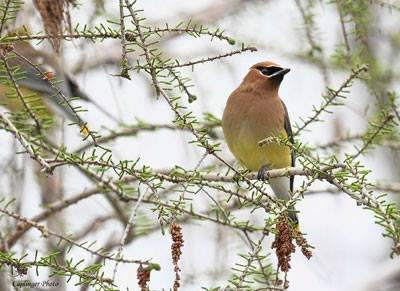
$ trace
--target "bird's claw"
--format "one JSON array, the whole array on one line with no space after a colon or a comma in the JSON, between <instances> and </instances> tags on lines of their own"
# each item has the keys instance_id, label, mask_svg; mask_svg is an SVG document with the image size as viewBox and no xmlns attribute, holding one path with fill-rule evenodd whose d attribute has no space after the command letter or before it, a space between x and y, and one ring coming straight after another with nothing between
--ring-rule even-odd
<instances>
[{"instance_id":1,"label":"bird's claw","mask_svg":"<svg viewBox=\"0 0 400 291\"><path fill-rule=\"evenodd\" d=\"M266 180L265 173L267 172L268 168L266 165L263 165L258 172L257 177L258 180L264 181Z\"/></svg>"}]
</instances>

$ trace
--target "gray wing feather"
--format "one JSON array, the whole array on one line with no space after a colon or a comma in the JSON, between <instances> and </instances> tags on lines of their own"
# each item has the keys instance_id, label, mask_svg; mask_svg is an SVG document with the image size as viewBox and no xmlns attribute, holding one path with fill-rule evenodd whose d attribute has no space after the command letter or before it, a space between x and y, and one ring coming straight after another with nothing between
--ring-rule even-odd
<instances>
[{"instance_id":1,"label":"gray wing feather","mask_svg":"<svg viewBox=\"0 0 400 291\"><path fill-rule=\"evenodd\" d=\"M284 119L284 127L288 137L289 141L293 144L295 143L291 126L290 120L286 106L284 102L282 101L281 100L284 110L285 114ZM295 165L295 153L292 149L291 151L291 166L294 167ZM294 176L290 176L290 189L293 193Z\"/></svg>"},{"instance_id":2,"label":"gray wing feather","mask_svg":"<svg viewBox=\"0 0 400 291\"><path fill-rule=\"evenodd\" d=\"M57 82L56 88L52 87L47 80L44 80L33 67L21 61L14 61L12 65L17 65L21 68L19 69L24 72L23 77L16 82L21 86L25 87L41 95L49 101L49 106L60 114L64 115L69 120L77 122L76 117L70 107L65 104L64 99L60 93L61 92L65 97L69 98L73 96L71 90L69 86L71 81L66 75L61 72L55 72L57 80L63 82Z\"/></svg>"}]
</instances>

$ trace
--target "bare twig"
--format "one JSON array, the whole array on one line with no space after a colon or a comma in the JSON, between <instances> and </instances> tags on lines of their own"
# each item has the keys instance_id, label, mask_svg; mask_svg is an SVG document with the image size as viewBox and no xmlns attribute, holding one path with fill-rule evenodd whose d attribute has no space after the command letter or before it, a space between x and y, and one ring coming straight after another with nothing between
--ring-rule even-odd
<instances>
[{"instance_id":1,"label":"bare twig","mask_svg":"<svg viewBox=\"0 0 400 291\"><path fill-rule=\"evenodd\" d=\"M128 223L125 228L122 236L120 242L116 256L116 258L120 258L122 256L122 252L125 245L128 239L128 236L130 231L134 225L134 220L136 216L137 211L144 197L145 191L141 191L141 192L137 201L133 209L132 210ZM113 272L113 280L115 278L119 262L117 261L116 261Z\"/></svg>"}]
</instances>

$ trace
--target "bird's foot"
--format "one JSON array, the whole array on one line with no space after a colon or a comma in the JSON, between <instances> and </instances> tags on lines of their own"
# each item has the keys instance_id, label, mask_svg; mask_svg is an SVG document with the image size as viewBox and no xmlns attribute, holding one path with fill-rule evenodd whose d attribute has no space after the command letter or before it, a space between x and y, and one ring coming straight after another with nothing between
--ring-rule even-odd
<instances>
[{"instance_id":1,"label":"bird's foot","mask_svg":"<svg viewBox=\"0 0 400 291\"><path fill-rule=\"evenodd\" d=\"M268 169L267 165L263 165L258 172L257 177L258 180L265 181L266 179L265 174L268 170Z\"/></svg>"}]
</instances>

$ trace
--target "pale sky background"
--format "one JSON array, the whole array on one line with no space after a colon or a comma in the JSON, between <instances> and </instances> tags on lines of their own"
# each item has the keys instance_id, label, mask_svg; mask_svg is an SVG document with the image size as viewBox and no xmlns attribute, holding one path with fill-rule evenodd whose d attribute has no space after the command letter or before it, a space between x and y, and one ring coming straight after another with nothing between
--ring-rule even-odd
<instances>
[{"instance_id":1,"label":"pale sky background","mask_svg":"<svg viewBox=\"0 0 400 291\"><path fill-rule=\"evenodd\" d=\"M267 1L256 8L251 5L229 19L222 19L215 24L237 39L256 46L261 45L257 53L248 53L196 66L194 71L182 70L184 75L194 80L198 101L191 105L197 116L206 111L221 117L226 100L231 91L237 86L252 64L265 60L272 60L293 70L285 77L280 93L287 106L293 124L310 115L313 105L319 105L324 86L318 70L289 56L289 52L307 47L302 28L302 19L292 0L277 1ZM355 202L344 194L318 194L305 197L297 206L303 232L307 233L307 239L315 248L314 255L309 262L298 250L294 256L289 276L291 291L317 291L358 290L389 262L390 241L381 236L382 229L374 224L373 214L356 206ZM203 287L225 286L230 272L235 262L242 262L236 254L245 248L239 236L231 230L206 223L183 224L183 233L185 244L180 264L182 271L182 291L199 290ZM108 68L107 74L104 69L99 69L77 77L82 88L112 113L117 114L125 123L134 123L136 117L151 123L169 123L173 117L165 101L149 98L148 82L132 72L132 81L122 80L109 75L117 73L113 68ZM204 152L187 143L192 136L179 132L161 131L156 133L141 133L135 138L121 138L111 146L115 159L128 159L135 160L140 157L142 163L157 168L179 165L192 170ZM170 236L156 232L147 237L140 238L124 249L124 255L130 258L141 259L151 258L160 264L162 269L151 274L151 290L168 289L172 284L174 276L170 255ZM352 88L345 106L335 109L335 115L322 115L328 122L310 125L310 132L302 133L301 140L313 144L330 140L333 135L333 120L338 117L346 120L345 128L357 133L366 127L362 113L366 105L362 87L357 84ZM172 24L179 22L179 15L199 10L214 1L148 0L138 1L137 5L145 10L144 15L151 21L164 19ZM216 40L210 43L208 38L198 39L182 36L169 43L165 50L170 56L187 59L219 54L236 48ZM72 206L65 212L66 228L71 234L96 215L107 212L110 208L104 199L99 195ZM336 12L324 6L318 10L319 37L329 49L340 37ZM67 168L65 178L66 196L76 194L92 184L72 168ZM120 264L117 281L121 290L138 290L136 283L136 266ZM39 190L32 181L34 177L31 170L28 176L29 197L22 214L29 217L40 211L39 204ZM101 129L102 125L113 127L113 122L92 107L84 104L89 110L85 117L94 128ZM122 228L117 221L107 223L89 239L97 240L99 247L112 231L120 237ZM385 166L378 163L380 156L379 152L375 152L364 162L376 170L371 174L371 180L390 177ZM76 129L67 128L67 139L71 150L80 143ZM347 73L332 73L331 84L334 89L347 77ZM91 255L74 248L70 255L80 256L90 261ZM42 248L41 239L31 240L28 249ZM10 136L1 132L0 144L11 142ZM113 262L108 262L106 269L108 275L112 275ZM66 65L78 60L70 52ZM224 144L223 156L233 158ZM85 21L84 8L76 16ZM272 241L270 236L263 246L268 249ZM32 238L39 237L36 231L29 231ZM70 283L68 290L79 290ZM109 13L117 12L115 3ZM324 188L325 184L317 183L315 187ZM247 213L242 210L239 215L246 217ZM275 254L271 253L271 260L275 263ZM213 161L207 158L205 164ZM224 243L216 244L217 239Z\"/></svg>"}]
</instances>

